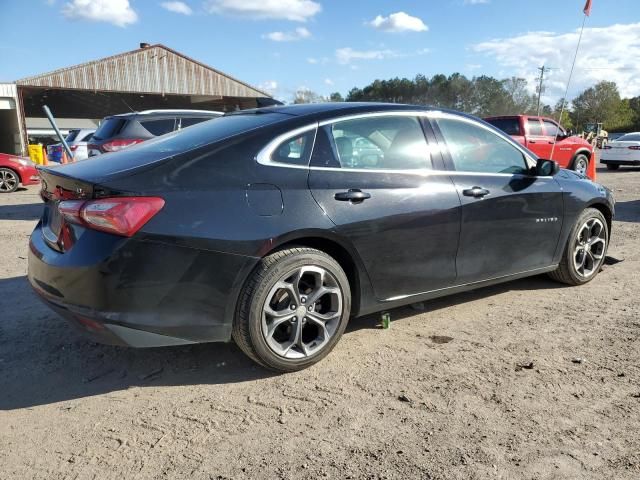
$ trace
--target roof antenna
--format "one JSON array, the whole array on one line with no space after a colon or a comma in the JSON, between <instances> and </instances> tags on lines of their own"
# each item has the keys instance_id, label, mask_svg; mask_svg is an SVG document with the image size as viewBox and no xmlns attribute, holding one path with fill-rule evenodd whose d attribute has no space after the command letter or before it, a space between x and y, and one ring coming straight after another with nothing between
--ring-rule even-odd
<instances>
[{"instance_id":1,"label":"roof antenna","mask_svg":"<svg viewBox=\"0 0 640 480\"><path fill-rule=\"evenodd\" d=\"M121 98L120 100L124 103L127 108L133 113L136 113L136 111L132 108L131 107L125 100Z\"/></svg>"}]
</instances>

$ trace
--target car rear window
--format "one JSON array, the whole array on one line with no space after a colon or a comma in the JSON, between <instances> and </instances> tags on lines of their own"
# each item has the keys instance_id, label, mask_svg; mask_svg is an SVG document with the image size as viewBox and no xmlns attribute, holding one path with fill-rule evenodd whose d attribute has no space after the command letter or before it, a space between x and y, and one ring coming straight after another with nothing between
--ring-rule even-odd
<instances>
[{"instance_id":1,"label":"car rear window","mask_svg":"<svg viewBox=\"0 0 640 480\"><path fill-rule=\"evenodd\" d=\"M127 121L126 119L118 118L108 118L102 122L102 123L93 135L93 138L97 140L102 140L110 138L119 133L123 128Z\"/></svg>"},{"instance_id":2,"label":"car rear window","mask_svg":"<svg viewBox=\"0 0 640 480\"><path fill-rule=\"evenodd\" d=\"M635 133L633 134L627 134L617 138L616 141L640 141L640 134Z\"/></svg>"},{"instance_id":3,"label":"car rear window","mask_svg":"<svg viewBox=\"0 0 640 480\"><path fill-rule=\"evenodd\" d=\"M491 119L487 120L487 122L509 135L521 135L520 131L519 122L518 118L498 118L496 119Z\"/></svg>"},{"instance_id":4,"label":"car rear window","mask_svg":"<svg viewBox=\"0 0 640 480\"><path fill-rule=\"evenodd\" d=\"M84 142L88 141L92 138L93 134L94 133L90 133L86 135L80 140Z\"/></svg>"},{"instance_id":5,"label":"car rear window","mask_svg":"<svg viewBox=\"0 0 640 480\"><path fill-rule=\"evenodd\" d=\"M193 117L191 118L182 118L181 121L181 128L186 128L193 125L206 121L211 120L218 117Z\"/></svg>"}]
</instances>

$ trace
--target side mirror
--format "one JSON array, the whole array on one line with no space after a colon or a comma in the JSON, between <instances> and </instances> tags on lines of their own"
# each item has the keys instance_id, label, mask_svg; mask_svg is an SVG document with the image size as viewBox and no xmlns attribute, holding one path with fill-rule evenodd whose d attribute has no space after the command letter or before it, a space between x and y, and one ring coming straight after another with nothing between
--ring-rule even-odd
<instances>
[{"instance_id":1,"label":"side mirror","mask_svg":"<svg viewBox=\"0 0 640 480\"><path fill-rule=\"evenodd\" d=\"M556 161L544 159L538 159L536 167L536 174L539 176L554 176L558 173L560 169L559 165Z\"/></svg>"}]
</instances>

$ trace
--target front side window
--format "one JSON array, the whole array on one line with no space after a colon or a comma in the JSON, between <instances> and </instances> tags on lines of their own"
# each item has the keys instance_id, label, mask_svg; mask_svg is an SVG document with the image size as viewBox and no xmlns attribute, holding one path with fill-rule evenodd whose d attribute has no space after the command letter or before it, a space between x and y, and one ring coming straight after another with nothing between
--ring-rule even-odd
<instances>
[{"instance_id":1,"label":"front side window","mask_svg":"<svg viewBox=\"0 0 640 480\"><path fill-rule=\"evenodd\" d=\"M376 116L340 121L323 127L333 144L334 155L336 159L335 166L342 168L406 170L432 168L430 152L420 123L417 117L407 116Z\"/></svg>"},{"instance_id":2,"label":"front side window","mask_svg":"<svg viewBox=\"0 0 640 480\"><path fill-rule=\"evenodd\" d=\"M271 156L271 161L279 163L294 165L304 166L308 165L309 158L314 136L315 130L311 130L295 137L286 140L279 145L273 152Z\"/></svg>"},{"instance_id":3,"label":"front side window","mask_svg":"<svg viewBox=\"0 0 640 480\"><path fill-rule=\"evenodd\" d=\"M555 137L563 133L562 131L556 123L549 120L543 120L544 126L546 133L547 136Z\"/></svg>"},{"instance_id":4,"label":"front side window","mask_svg":"<svg viewBox=\"0 0 640 480\"><path fill-rule=\"evenodd\" d=\"M445 140L456 171L487 173L516 174L525 174L528 170L526 161L522 152L502 137L480 126L469 122L447 118L437 118L436 122Z\"/></svg>"}]
</instances>

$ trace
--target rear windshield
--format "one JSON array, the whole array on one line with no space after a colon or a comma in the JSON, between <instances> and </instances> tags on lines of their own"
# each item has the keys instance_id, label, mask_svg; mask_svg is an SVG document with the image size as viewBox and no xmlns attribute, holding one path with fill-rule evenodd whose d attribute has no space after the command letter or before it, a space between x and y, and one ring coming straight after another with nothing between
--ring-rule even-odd
<instances>
[{"instance_id":1,"label":"rear windshield","mask_svg":"<svg viewBox=\"0 0 640 480\"><path fill-rule=\"evenodd\" d=\"M509 135L520 135L519 120L516 118L499 118L495 119L490 119L486 121Z\"/></svg>"},{"instance_id":2,"label":"rear windshield","mask_svg":"<svg viewBox=\"0 0 640 480\"><path fill-rule=\"evenodd\" d=\"M65 139L66 142L71 142L75 140L80 130L71 130Z\"/></svg>"},{"instance_id":3,"label":"rear windshield","mask_svg":"<svg viewBox=\"0 0 640 480\"><path fill-rule=\"evenodd\" d=\"M640 133L635 133L631 134L627 134L617 138L616 141L640 141Z\"/></svg>"},{"instance_id":4,"label":"rear windshield","mask_svg":"<svg viewBox=\"0 0 640 480\"><path fill-rule=\"evenodd\" d=\"M93 138L97 140L102 140L110 138L116 135L121 131L127 120L119 118L108 118L103 121L99 127L93 135Z\"/></svg>"}]
</instances>

